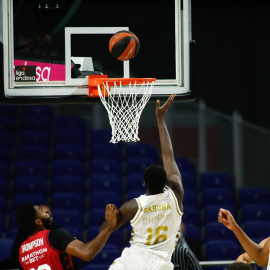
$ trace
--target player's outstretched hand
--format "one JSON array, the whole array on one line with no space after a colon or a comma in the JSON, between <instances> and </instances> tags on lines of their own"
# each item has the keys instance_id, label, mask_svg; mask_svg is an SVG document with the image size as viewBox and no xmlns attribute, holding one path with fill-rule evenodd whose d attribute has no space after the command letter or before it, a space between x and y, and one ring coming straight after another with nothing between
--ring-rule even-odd
<instances>
[{"instance_id":1,"label":"player's outstretched hand","mask_svg":"<svg viewBox=\"0 0 270 270\"><path fill-rule=\"evenodd\" d=\"M234 218L230 212L231 211L229 211L225 209L220 208L218 215L218 222L219 222L225 225L228 229L233 230L238 226L237 223L236 223Z\"/></svg>"},{"instance_id":2,"label":"player's outstretched hand","mask_svg":"<svg viewBox=\"0 0 270 270\"><path fill-rule=\"evenodd\" d=\"M168 110L168 109L173 102L174 98L176 95L174 94L172 95L170 95L166 102L165 102L163 106L160 106L160 100L157 100L156 113L156 117L159 118L164 118L164 117L166 114Z\"/></svg>"},{"instance_id":3,"label":"player's outstretched hand","mask_svg":"<svg viewBox=\"0 0 270 270\"><path fill-rule=\"evenodd\" d=\"M106 206L105 215L105 219L107 223L112 229L116 226L117 220L118 209L117 208L114 204L109 204Z\"/></svg>"}]
</instances>

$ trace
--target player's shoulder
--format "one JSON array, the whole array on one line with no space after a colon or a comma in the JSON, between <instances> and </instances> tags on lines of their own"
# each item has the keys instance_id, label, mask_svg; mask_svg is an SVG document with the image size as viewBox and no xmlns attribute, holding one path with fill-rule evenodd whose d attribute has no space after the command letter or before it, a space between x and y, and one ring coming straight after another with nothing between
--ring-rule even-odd
<instances>
[{"instance_id":1,"label":"player's shoulder","mask_svg":"<svg viewBox=\"0 0 270 270\"><path fill-rule=\"evenodd\" d=\"M176 196L181 198L182 196L183 198L183 190L181 182L173 182L171 181L167 183L167 186L173 191Z\"/></svg>"},{"instance_id":2,"label":"player's shoulder","mask_svg":"<svg viewBox=\"0 0 270 270\"><path fill-rule=\"evenodd\" d=\"M59 238L60 237L68 237L73 236L70 233L70 232L63 228L57 228L49 231L49 236L50 238L55 237Z\"/></svg>"}]
</instances>

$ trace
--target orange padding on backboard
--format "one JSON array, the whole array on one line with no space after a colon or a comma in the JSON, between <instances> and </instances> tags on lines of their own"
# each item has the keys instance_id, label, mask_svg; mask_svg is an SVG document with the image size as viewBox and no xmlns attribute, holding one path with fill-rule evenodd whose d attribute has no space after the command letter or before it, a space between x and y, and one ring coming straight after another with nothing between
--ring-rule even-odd
<instances>
[{"instance_id":1,"label":"orange padding on backboard","mask_svg":"<svg viewBox=\"0 0 270 270\"><path fill-rule=\"evenodd\" d=\"M87 76L89 77L89 96L90 98L94 98L99 97L98 90L97 86L96 79L101 78L108 78L108 75L91 75Z\"/></svg>"}]
</instances>

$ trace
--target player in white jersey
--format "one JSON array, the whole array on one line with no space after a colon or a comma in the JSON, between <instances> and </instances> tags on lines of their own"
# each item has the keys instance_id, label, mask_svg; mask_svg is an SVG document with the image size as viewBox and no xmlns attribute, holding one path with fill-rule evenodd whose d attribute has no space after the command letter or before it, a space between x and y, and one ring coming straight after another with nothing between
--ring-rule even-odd
<instances>
[{"instance_id":1,"label":"player in white jersey","mask_svg":"<svg viewBox=\"0 0 270 270\"><path fill-rule=\"evenodd\" d=\"M146 187L146 194L125 203L120 207L117 222L116 229L129 220L132 227L130 247L124 249L120 258L116 259L108 270L153 270L171 270L175 267L171 262L171 257L179 237L181 220L183 211L182 201L184 193L181 179L181 175L174 158L172 143L165 122L165 116L176 95L171 95L161 108L159 99L157 102L156 114L161 146L163 164L164 168L156 165L152 165L147 168L144 173L144 184Z\"/></svg>"},{"instance_id":2,"label":"player in white jersey","mask_svg":"<svg viewBox=\"0 0 270 270\"><path fill-rule=\"evenodd\" d=\"M269 248L270 242L270 238L269 238L265 241L264 241L259 244L256 243L249 238L239 226L236 222L230 211L221 208L219 211L218 216L218 222L219 222L225 225L228 229L232 230L235 235L246 252L249 256L254 262L261 267L263 267L267 265L267 270L270 270L270 253ZM257 229L260 230L260 228Z\"/></svg>"}]
</instances>

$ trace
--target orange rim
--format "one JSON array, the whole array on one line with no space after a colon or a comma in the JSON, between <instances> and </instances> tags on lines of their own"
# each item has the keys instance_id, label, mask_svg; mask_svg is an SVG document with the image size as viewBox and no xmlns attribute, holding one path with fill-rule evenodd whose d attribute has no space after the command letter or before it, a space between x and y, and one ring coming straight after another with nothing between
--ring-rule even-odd
<instances>
[{"instance_id":1,"label":"orange rim","mask_svg":"<svg viewBox=\"0 0 270 270\"><path fill-rule=\"evenodd\" d=\"M157 78L92 78L90 79L89 80L89 85L91 86L95 86L103 84L105 82L110 86L117 85L121 85L138 84L151 83L157 80L155 79Z\"/></svg>"}]
</instances>

